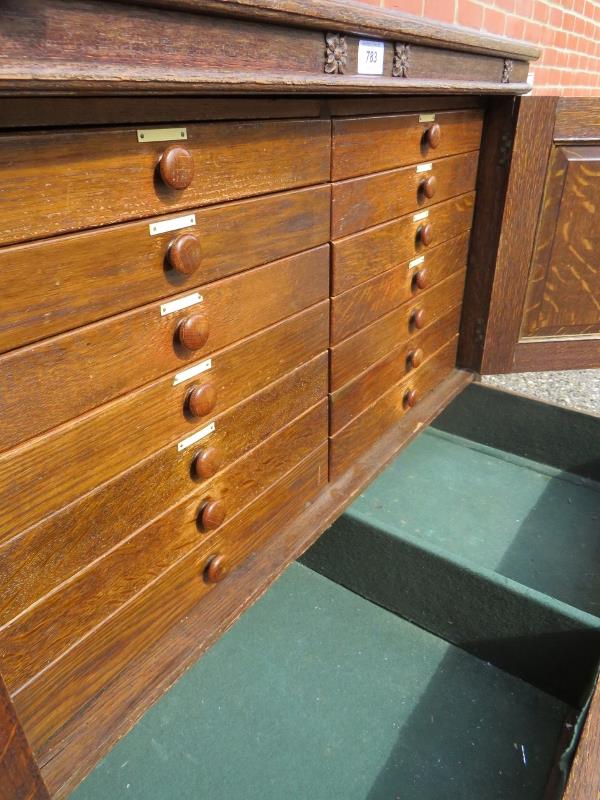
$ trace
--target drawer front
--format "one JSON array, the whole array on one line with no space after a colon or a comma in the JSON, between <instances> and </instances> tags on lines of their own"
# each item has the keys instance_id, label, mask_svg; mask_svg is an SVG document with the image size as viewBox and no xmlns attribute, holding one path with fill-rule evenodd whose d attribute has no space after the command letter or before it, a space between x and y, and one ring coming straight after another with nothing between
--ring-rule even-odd
<instances>
[{"instance_id":1,"label":"drawer front","mask_svg":"<svg viewBox=\"0 0 600 800\"><path fill-rule=\"evenodd\" d=\"M175 564L142 592L42 673L13 697L21 722L38 759L44 763L65 734L65 730L71 723L77 728L77 716L83 706L90 712L94 703L103 704L112 680L129 664L140 664L145 677L152 660L149 654L165 634L200 602L212 586L202 578L208 560L214 553L223 555L230 569L234 568L315 498L324 487L327 479L327 450L324 444L235 517L226 522L220 531ZM116 701L126 707L127 697L120 696Z\"/></svg>"},{"instance_id":2,"label":"drawer front","mask_svg":"<svg viewBox=\"0 0 600 800\"><path fill-rule=\"evenodd\" d=\"M418 298L423 291L436 285L458 270L466 268L469 236L467 232L422 254L419 264L409 267L409 262L405 262L398 267L389 270L333 298L331 302L331 341L334 345L400 305Z\"/></svg>"},{"instance_id":3,"label":"drawer front","mask_svg":"<svg viewBox=\"0 0 600 800\"><path fill-rule=\"evenodd\" d=\"M411 114L372 116L333 120L332 180L336 181L451 155L473 151L479 149L484 112L478 110L440 112L425 115ZM431 130L434 125L438 126L439 140L436 146Z\"/></svg>"},{"instance_id":4,"label":"drawer front","mask_svg":"<svg viewBox=\"0 0 600 800\"><path fill-rule=\"evenodd\" d=\"M182 216L156 218L0 249L0 353L130 309L326 243L329 238L329 186L320 186L201 209L194 209ZM149 232L153 225L189 221L190 213L195 216L195 224L153 235Z\"/></svg>"},{"instance_id":5,"label":"drawer front","mask_svg":"<svg viewBox=\"0 0 600 800\"><path fill-rule=\"evenodd\" d=\"M418 382L420 373L426 369L427 360L450 340L457 336L460 307L430 326L418 337L412 337L410 342L404 342L351 381L332 393L330 400L330 433L335 434L372 404L392 386L406 378ZM416 353L419 366L412 363Z\"/></svg>"},{"instance_id":6,"label":"drawer front","mask_svg":"<svg viewBox=\"0 0 600 800\"><path fill-rule=\"evenodd\" d=\"M393 386L374 403L330 439L330 479L334 480L352 466L355 461L379 439L386 430L401 419L408 411L405 401L406 393L414 389L419 401L439 384L454 368L458 341L456 336L416 371L414 379L408 378Z\"/></svg>"},{"instance_id":7,"label":"drawer front","mask_svg":"<svg viewBox=\"0 0 600 800\"><path fill-rule=\"evenodd\" d=\"M38 602L11 624L0 631L0 658L8 691L15 691L126 602L211 533L201 522L209 504L221 504L232 521L246 506L327 441L327 408L324 402L311 412L292 423L213 478L202 484L179 505L136 533L57 591ZM237 531L231 531L230 536L238 536Z\"/></svg>"},{"instance_id":8,"label":"drawer front","mask_svg":"<svg viewBox=\"0 0 600 800\"><path fill-rule=\"evenodd\" d=\"M0 141L4 157L0 173L0 244L38 238L225 201L328 181L330 169L330 123L324 120L278 120L274 121L211 123L187 125L186 140L139 143L136 129L112 129L25 134L2 137Z\"/></svg>"},{"instance_id":9,"label":"drawer front","mask_svg":"<svg viewBox=\"0 0 600 800\"><path fill-rule=\"evenodd\" d=\"M337 295L385 271L428 252L428 247L421 242L421 234L425 226L429 226L433 244L440 244L469 230L472 222L475 194L471 193L444 202L420 212L402 217L398 219L350 236L333 243L332 294Z\"/></svg>"},{"instance_id":10,"label":"drawer front","mask_svg":"<svg viewBox=\"0 0 600 800\"><path fill-rule=\"evenodd\" d=\"M390 220L450 198L473 191L476 183L478 151L441 159L336 183L332 186L332 237L336 239Z\"/></svg>"},{"instance_id":11,"label":"drawer front","mask_svg":"<svg viewBox=\"0 0 600 800\"><path fill-rule=\"evenodd\" d=\"M452 310L461 307L465 275L465 270L461 270L435 287L425 292L411 303L401 306L332 348L331 353L331 371L333 388L337 388L351 376L355 376L386 355L404 341L412 347L429 327ZM416 311L422 311L422 328L417 328L412 321Z\"/></svg>"},{"instance_id":12,"label":"drawer front","mask_svg":"<svg viewBox=\"0 0 600 800\"><path fill-rule=\"evenodd\" d=\"M295 318L231 349L223 357L224 369L219 368L220 354L215 355L213 368L182 386L172 387L172 379L126 397L0 456L0 541L7 539L132 465L176 437L182 439L201 429L210 422L212 412L217 413L275 380L326 348L326 302L314 314ZM189 417L189 398L192 388L208 386L216 388L217 403L203 418ZM316 322L309 335L303 324L307 321ZM27 502L34 491L35 503ZM211 373L216 377L206 378Z\"/></svg>"},{"instance_id":13,"label":"drawer front","mask_svg":"<svg viewBox=\"0 0 600 800\"><path fill-rule=\"evenodd\" d=\"M175 441L47 517L4 545L0 552L0 628L30 605L118 544L133 531L141 527L192 492L205 480L197 466L208 459L213 469L204 468L204 475L217 474L315 405L325 402L327 390L327 357L325 353L212 421L215 430L180 451ZM94 536L89 535L90 520L93 520Z\"/></svg>"},{"instance_id":14,"label":"drawer front","mask_svg":"<svg viewBox=\"0 0 600 800\"><path fill-rule=\"evenodd\" d=\"M87 412L168 372L184 369L222 348L326 298L328 294L329 248L324 246L212 284L202 289L203 301L176 312L161 316L161 304L152 304L5 355L0 360L0 415L9 422L0 432L0 449L5 449ZM192 351L181 345L178 336L179 324L197 314L206 318L209 336L204 345Z\"/></svg>"}]
</instances>

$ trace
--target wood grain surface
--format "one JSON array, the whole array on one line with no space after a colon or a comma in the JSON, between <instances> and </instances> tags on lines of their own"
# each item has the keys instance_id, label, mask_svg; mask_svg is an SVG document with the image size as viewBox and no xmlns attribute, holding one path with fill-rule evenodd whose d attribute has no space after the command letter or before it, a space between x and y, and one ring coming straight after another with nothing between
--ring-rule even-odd
<instances>
[{"instance_id":1,"label":"wood grain surface","mask_svg":"<svg viewBox=\"0 0 600 800\"><path fill-rule=\"evenodd\" d=\"M555 124L553 134L554 142L571 141L578 142L584 140L595 142L600 141L600 97L559 97L556 108Z\"/></svg>"},{"instance_id":2,"label":"wood grain surface","mask_svg":"<svg viewBox=\"0 0 600 800\"><path fill-rule=\"evenodd\" d=\"M475 195L471 193L434 205L428 209L428 217L424 220L415 220L413 213L400 218L338 240L332 245L332 295L337 295L369 279L410 259L428 253L428 249L417 241L417 232L424 223L430 224L433 232L433 244L440 244L469 230L472 219Z\"/></svg>"},{"instance_id":3,"label":"wood grain surface","mask_svg":"<svg viewBox=\"0 0 600 800\"><path fill-rule=\"evenodd\" d=\"M330 434L334 435L375 402L393 386L402 382L408 389L421 383L421 374L428 371L428 360L449 341L456 339L458 327L456 323L453 328L443 323L452 319L456 322L458 314L452 313L427 328L428 335L419 337L419 343L402 341L394 349L358 375L351 381L332 393L330 397ZM415 351L418 346L423 352L424 362L416 368L412 368L409 354Z\"/></svg>"},{"instance_id":4,"label":"wood grain surface","mask_svg":"<svg viewBox=\"0 0 600 800\"><path fill-rule=\"evenodd\" d=\"M332 238L336 239L409 213L461 194L474 191L477 169L478 151L431 161L431 169L425 172L417 172L415 165L334 183L332 189ZM437 187L434 197L428 199L420 188L423 181L431 176L435 176Z\"/></svg>"},{"instance_id":5,"label":"wood grain surface","mask_svg":"<svg viewBox=\"0 0 600 800\"><path fill-rule=\"evenodd\" d=\"M598 800L600 796L600 772L598 768L600 761L600 682L597 682L585 724L571 770L563 800Z\"/></svg>"},{"instance_id":6,"label":"wood grain surface","mask_svg":"<svg viewBox=\"0 0 600 800\"><path fill-rule=\"evenodd\" d=\"M473 151L479 149L483 116L480 110L471 109L463 111L443 111L435 114L435 120L442 128L441 142L435 150L424 141L424 135L432 122L419 122L419 114L392 115L338 119L333 120L332 137L332 180L336 181L451 155Z\"/></svg>"},{"instance_id":7,"label":"wood grain surface","mask_svg":"<svg viewBox=\"0 0 600 800\"><path fill-rule=\"evenodd\" d=\"M408 377L391 387L371 405L344 427L331 437L329 454L330 480L339 479L346 470L351 470L361 454L373 446L386 430L399 421L404 414L413 413L414 409L408 411L404 403L404 397L407 390L414 389L418 395L418 403L450 374L455 364L458 336L456 336L423 364L415 373L415 378Z\"/></svg>"},{"instance_id":8,"label":"wood grain surface","mask_svg":"<svg viewBox=\"0 0 600 800\"><path fill-rule=\"evenodd\" d=\"M323 354L285 376L223 414L212 419L216 430L196 444L180 451L174 442L146 457L136 460L129 469L108 481L95 485L90 492L34 525L0 548L0 627L4 626L31 605L117 545L133 531L141 527L186 495L206 485L191 472L191 465L197 453L208 447L215 448L221 457L221 471L326 397L327 388L327 357Z\"/></svg>"},{"instance_id":9,"label":"wood grain surface","mask_svg":"<svg viewBox=\"0 0 600 800\"><path fill-rule=\"evenodd\" d=\"M23 731L1 675L0 676L0 800L49 800L49 795L40 774L39 769Z\"/></svg>"},{"instance_id":10,"label":"wood grain surface","mask_svg":"<svg viewBox=\"0 0 600 800\"><path fill-rule=\"evenodd\" d=\"M372 278L345 292L332 298L331 303L331 344L336 344L401 304L418 298L423 292L415 284L416 273L426 272L428 289L432 287L456 271L465 268L468 249L469 235L465 233L425 252L423 262L417 266L412 268L405 262Z\"/></svg>"},{"instance_id":11,"label":"wood grain surface","mask_svg":"<svg viewBox=\"0 0 600 800\"><path fill-rule=\"evenodd\" d=\"M29 609L9 625L0 630L0 656L4 679L10 691L14 692L51 663L189 551L211 538L211 534L199 530L198 517L204 503L218 501L224 505L227 520L233 520L248 505L327 440L327 402L323 402L270 437L208 481L196 487L189 477L189 458L178 459L173 449L171 458L155 465L161 482L170 483L170 501L177 506L140 530L129 531L129 536L114 549ZM131 496L145 492L145 486L133 484ZM228 538L237 539L237 531L231 530ZM183 469L178 469L177 461L184 461Z\"/></svg>"},{"instance_id":12,"label":"wood grain surface","mask_svg":"<svg viewBox=\"0 0 600 800\"><path fill-rule=\"evenodd\" d=\"M7 135L0 138L4 159L0 169L0 179L3 189L0 201L0 243L7 244L133 219L169 213L208 204L324 182L329 179L330 145L330 122L311 119L190 124L186 126L187 138L183 143L194 159L195 173L191 186L183 190L169 189L157 177L158 161L170 142L138 143L136 128L114 128Z\"/></svg>"},{"instance_id":13,"label":"wood grain surface","mask_svg":"<svg viewBox=\"0 0 600 800\"><path fill-rule=\"evenodd\" d=\"M225 554L232 569L311 502L327 481L327 447L323 445L288 473L236 516L229 519L215 537L200 543L140 592L22 690L12 696L24 729L43 768L68 741L67 726L80 723L81 710L96 702L110 684L134 659L147 654L154 644L176 623L189 613L211 588L201 577L207 559L214 553ZM131 700L131 687L124 692ZM125 698L121 696L119 706Z\"/></svg>"},{"instance_id":14,"label":"wood grain surface","mask_svg":"<svg viewBox=\"0 0 600 800\"><path fill-rule=\"evenodd\" d=\"M160 303L153 303L0 356L0 415L9 422L0 429L0 449L5 449L71 420L168 372L180 370L202 360L224 347L328 297L329 269L329 246L325 246L231 277L202 288L202 302L173 313L161 315ZM177 341L177 328L181 321L196 313L205 314L209 325L208 341L203 348L192 352L182 347ZM189 297L190 292L174 298Z\"/></svg>"},{"instance_id":15,"label":"wood grain surface","mask_svg":"<svg viewBox=\"0 0 600 800\"><path fill-rule=\"evenodd\" d=\"M331 349L330 381L332 389L336 389L396 348L403 342L417 347L423 333L410 324L414 310L423 310L425 320L425 329L461 305L465 274L463 269L424 293L413 301L400 306L346 339ZM458 318L454 318L458 326Z\"/></svg>"},{"instance_id":16,"label":"wood grain surface","mask_svg":"<svg viewBox=\"0 0 600 800\"><path fill-rule=\"evenodd\" d=\"M525 299L526 289L551 145L557 97L533 97L520 99L518 117L496 261L480 371L484 374L511 372L513 368L514 349L518 339Z\"/></svg>"},{"instance_id":17,"label":"wood grain surface","mask_svg":"<svg viewBox=\"0 0 600 800\"><path fill-rule=\"evenodd\" d=\"M179 217L161 217L0 249L0 351L6 351L216 280L325 243L329 238L329 187L323 186L192 210L196 223L174 232L150 235L149 225ZM192 275L179 275L168 263L169 246L180 236L191 232L200 239L201 265Z\"/></svg>"},{"instance_id":18,"label":"wood grain surface","mask_svg":"<svg viewBox=\"0 0 600 800\"><path fill-rule=\"evenodd\" d=\"M544 196L528 282L521 336L559 336L600 333L600 236L596 222L600 209L600 147L552 148Z\"/></svg>"},{"instance_id":19,"label":"wood grain surface","mask_svg":"<svg viewBox=\"0 0 600 800\"><path fill-rule=\"evenodd\" d=\"M183 438L206 425L211 419L187 418L184 399L191 386L200 384L211 371L220 396L213 414L217 414L275 380L326 348L327 302L305 316L299 316L239 344L214 359L215 367L193 380L174 387L172 376L64 425L50 433L0 455L0 541L5 541L23 529L57 510L171 441ZM306 323L312 323L310 331L306 330ZM29 502L33 495L36 503Z\"/></svg>"}]
</instances>

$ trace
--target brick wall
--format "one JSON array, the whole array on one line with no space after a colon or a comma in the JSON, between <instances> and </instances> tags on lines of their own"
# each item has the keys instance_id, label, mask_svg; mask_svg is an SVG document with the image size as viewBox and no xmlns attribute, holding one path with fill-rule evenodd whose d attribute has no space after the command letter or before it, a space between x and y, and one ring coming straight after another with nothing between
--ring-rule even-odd
<instances>
[{"instance_id":1,"label":"brick wall","mask_svg":"<svg viewBox=\"0 0 600 800\"><path fill-rule=\"evenodd\" d=\"M366 0L369 4L394 9L433 20L455 24L491 33L528 41L543 48L542 58L533 64L534 80L534 94L587 95L600 95L600 0Z\"/></svg>"}]
</instances>

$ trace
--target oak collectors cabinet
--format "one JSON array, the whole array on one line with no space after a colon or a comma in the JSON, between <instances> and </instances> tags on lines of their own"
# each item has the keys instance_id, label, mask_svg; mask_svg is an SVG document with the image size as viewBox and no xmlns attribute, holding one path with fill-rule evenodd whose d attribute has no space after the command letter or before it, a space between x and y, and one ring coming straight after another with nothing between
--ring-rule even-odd
<instances>
[{"instance_id":1,"label":"oak collectors cabinet","mask_svg":"<svg viewBox=\"0 0 600 800\"><path fill-rule=\"evenodd\" d=\"M483 369L491 347L487 321L497 300L496 257L503 249L512 148L532 47L343 2L163 0L116 3L31 0L5 3L0 12L0 664L4 687L0 715L0 798L66 796L140 716L323 531L402 448ZM595 320L552 317L552 297L528 301L526 331L595 333ZM577 145L555 148L547 181L578 180L596 154ZM555 213L573 214L566 200L558 212L549 200L541 225ZM544 258L542 232L536 264Z\"/></svg>"}]
</instances>

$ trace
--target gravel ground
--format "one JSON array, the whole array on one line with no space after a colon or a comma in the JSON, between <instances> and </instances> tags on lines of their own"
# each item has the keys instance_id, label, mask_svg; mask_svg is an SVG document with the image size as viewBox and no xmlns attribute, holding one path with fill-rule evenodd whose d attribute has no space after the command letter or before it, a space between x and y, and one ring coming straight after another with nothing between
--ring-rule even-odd
<instances>
[{"instance_id":1,"label":"gravel ground","mask_svg":"<svg viewBox=\"0 0 600 800\"><path fill-rule=\"evenodd\" d=\"M485 376L483 382L532 396L545 401L555 403L584 411L589 411L600 414L600 369L574 371L518 373L507 375Z\"/></svg>"}]
</instances>

